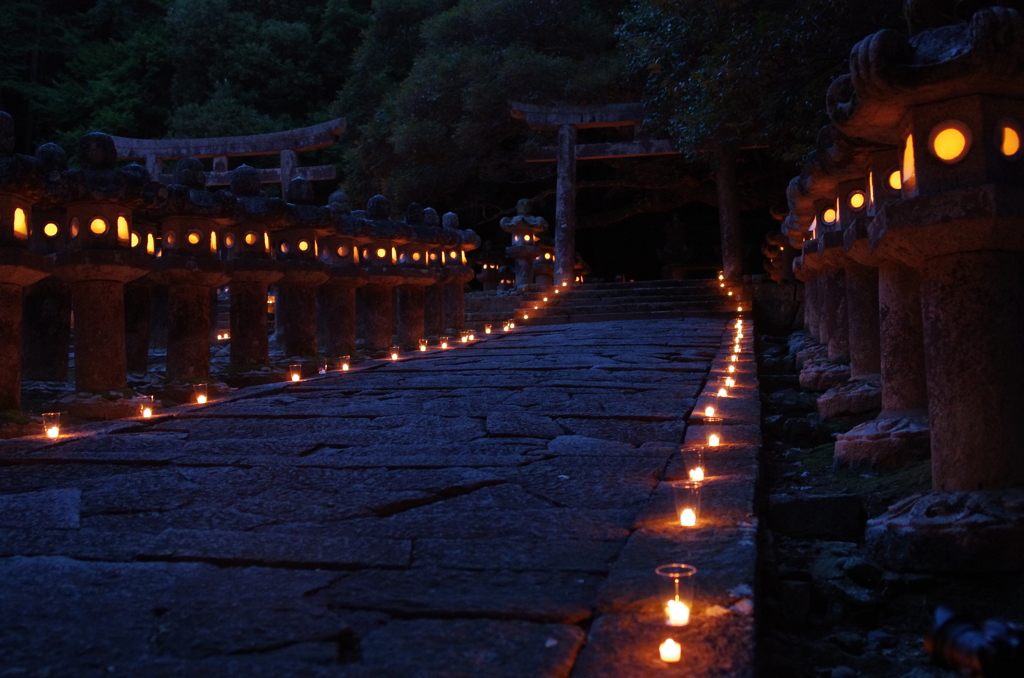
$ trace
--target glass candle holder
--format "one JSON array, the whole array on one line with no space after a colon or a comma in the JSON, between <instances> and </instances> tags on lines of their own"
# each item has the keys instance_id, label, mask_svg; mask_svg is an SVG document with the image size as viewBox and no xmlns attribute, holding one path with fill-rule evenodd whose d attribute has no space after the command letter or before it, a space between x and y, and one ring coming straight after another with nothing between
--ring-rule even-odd
<instances>
[{"instance_id":1,"label":"glass candle holder","mask_svg":"<svg viewBox=\"0 0 1024 678\"><path fill-rule=\"evenodd\" d=\"M509 323L508 322L504 322L502 326L502 330L507 333L510 329Z\"/></svg>"},{"instance_id":2,"label":"glass candle holder","mask_svg":"<svg viewBox=\"0 0 1024 678\"><path fill-rule=\"evenodd\" d=\"M514 321L515 320L510 320L509 323L509 327L510 329L514 329L516 325Z\"/></svg>"},{"instance_id":3,"label":"glass candle holder","mask_svg":"<svg viewBox=\"0 0 1024 678\"><path fill-rule=\"evenodd\" d=\"M712 448L719 447L722 443L722 420L719 416L705 418L702 425L701 430L705 443L708 448Z\"/></svg>"},{"instance_id":4,"label":"glass candle holder","mask_svg":"<svg viewBox=\"0 0 1024 678\"><path fill-rule=\"evenodd\" d=\"M735 378L731 376L725 376L725 388L731 388L735 387L736 383Z\"/></svg>"},{"instance_id":5,"label":"glass candle holder","mask_svg":"<svg viewBox=\"0 0 1024 678\"><path fill-rule=\"evenodd\" d=\"M200 384L195 384L193 388L194 392L194 397L196 404L205 404L208 400L208 385L204 383Z\"/></svg>"},{"instance_id":6,"label":"glass candle holder","mask_svg":"<svg viewBox=\"0 0 1024 678\"><path fill-rule=\"evenodd\" d=\"M475 341L475 332L471 330L467 334L469 342L470 341Z\"/></svg>"},{"instance_id":7,"label":"glass candle holder","mask_svg":"<svg viewBox=\"0 0 1024 678\"><path fill-rule=\"evenodd\" d=\"M709 405L704 408L703 415L705 419L716 416L716 405Z\"/></svg>"},{"instance_id":8,"label":"glass candle holder","mask_svg":"<svg viewBox=\"0 0 1024 678\"><path fill-rule=\"evenodd\" d=\"M485 332L485 334L489 334L488 335L492 333L492 325L490 324L485 324L484 328Z\"/></svg>"},{"instance_id":9,"label":"glass candle holder","mask_svg":"<svg viewBox=\"0 0 1024 678\"><path fill-rule=\"evenodd\" d=\"M695 449L685 451L683 455L686 464L688 479L695 482L701 482L705 480L706 472L704 449L702 446Z\"/></svg>"},{"instance_id":10,"label":"glass candle holder","mask_svg":"<svg viewBox=\"0 0 1024 678\"><path fill-rule=\"evenodd\" d=\"M139 402L139 415L143 418L151 418L155 411L155 397L152 395L142 395L137 398Z\"/></svg>"},{"instance_id":11,"label":"glass candle holder","mask_svg":"<svg viewBox=\"0 0 1024 678\"><path fill-rule=\"evenodd\" d=\"M350 356L344 355L346 356L339 356L337 359L337 368L341 371L348 371L350 368Z\"/></svg>"},{"instance_id":12,"label":"glass candle holder","mask_svg":"<svg viewBox=\"0 0 1024 678\"><path fill-rule=\"evenodd\" d=\"M736 369L735 365L729 365L727 369L727 371L731 374L735 373Z\"/></svg>"},{"instance_id":13,"label":"glass candle holder","mask_svg":"<svg viewBox=\"0 0 1024 678\"><path fill-rule=\"evenodd\" d=\"M390 359L394 361L399 359L400 352L400 348L397 346L392 346L389 353Z\"/></svg>"},{"instance_id":14,"label":"glass candle holder","mask_svg":"<svg viewBox=\"0 0 1024 678\"><path fill-rule=\"evenodd\" d=\"M701 483L687 480L672 483L677 518L681 527L698 527L700 519L700 495Z\"/></svg>"},{"instance_id":15,"label":"glass candle holder","mask_svg":"<svg viewBox=\"0 0 1024 678\"><path fill-rule=\"evenodd\" d=\"M440 348L445 349L447 349L449 345L449 338L446 336L440 336L439 339Z\"/></svg>"},{"instance_id":16,"label":"glass candle holder","mask_svg":"<svg viewBox=\"0 0 1024 678\"><path fill-rule=\"evenodd\" d=\"M460 339L461 343L467 343L469 339L469 335L468 331L462 331L460 334Z\"/></svg>"},{"instance_id":17,"label":"glass candle holder","mask_svg":"<svg viewBox=\"0 0 1024 678\"><path fill-rule=\"evenodd\" d=\"M671 563L657 567L655 571L659 578L660 584L660 592L659 597L663 604L666 625L675 627L686 626L689 622L693 605L694 589L694 581L697 570L694 566L682 563Z\"/></svg>"},{"instance_id":18,"label":"glass candle holder","mask_svg":"<svg viewBox=\"0 0 1024 678\"><path fill-rule=\"evenodd\" d=\"M737 362L738 360L738 355L735 353L733 353L730 357L730 361L733 362Z\"/></svg>"},{"instance_id":19,"label":"glass candle holder","mask_svg":"<svg viewBox=\"0 0 1024 678\"><path fill-rule=\"evenodd\" d=\"M289 377L291 382L297 382L301 380L301 364L290 364L289 367Z\"/></svg>"},{"instance_id":20,"label":"glass candle holder","mask_svg":"<svg viewBox=\"0 0 1024 678\"><path fill-rule=\"evenodd\" d=\"M57 439L60 435L60 412L54 412L50 413L42 413L43 429L45 437L51 439Z\"/></svg>"},{"instance_id":21,"label":"glass candle holder","mask_svg":"<svg viewBox=\"0 0 1024 678\"><path fill-rule=\"evenodd\" d=\"M418 342L419 351L422 352L426 352L428 347L428 343L426 339L420 339Z\"/></svg>"},{"instance_id":22,"label":"glass candle holder","mask_svg":"<svg viewBox=\"0 0 1024 678\"><path fill-rule=\"evenodd\" d=\"M729 397L728 396L729 387L726 382L726 377L720 376L715 380L713 388L710 390L719 398Z\"/></svg>"},{"instance_id":23,"label":"glass candle holder","mask_svg":"<svg viewBox=\"0 0 1024 678\"><path fill-rule=\"evenodd\" d=\"M667 638L659 647L659 656L662 661L666 663L676 663L680 661L681 657L681 645L671 638Z\"/></svg>"}]
</instances>

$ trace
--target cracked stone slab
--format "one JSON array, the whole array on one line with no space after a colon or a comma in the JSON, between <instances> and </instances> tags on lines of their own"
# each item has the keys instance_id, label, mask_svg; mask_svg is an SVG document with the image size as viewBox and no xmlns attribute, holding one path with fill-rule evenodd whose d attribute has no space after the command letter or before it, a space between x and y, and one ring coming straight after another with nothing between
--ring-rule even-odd
<instances>
[{"instance_id":1,"label":"cracked stone slab","mask_svg":"<svg viewBox=\"0 0 1024 678\"><path fill-rule=\"evenodd\" d=\"M427 567L490 570L497 564L511 570L605 572L609 570L623 547L624 539L608 541L569 539L564 540L496 539L422 539L416 539L415 555L413 564L417 567Z\"/></svg>"},{"instance_id":2,"label":"cracked stone slab","mask_svg":"<svg viewBox=\"0 0 1024 678\"><path fill-rule=\"evenodd\" d=\"M532 414L518 408L507 407L501 410L493 412L487 415L486 424L487 434L494 436L519 436L546 439L552 439L556 438L564 433L563 429L549 417Z\"/></svg>"},{"instance_id":3,"label":"cracked stone slab","mask_svg":"<svg viewBox=\"0 0 1024 678\"><path fill-rule=\"evenodd\" d=\"M574 435L631 443L638 446L648 442L679 442L687 428L685 421L681 419L670 421L644 421L633 419L618 419L600 418L588 419L564 417L555 420L564 428Z\"/></svg>"},{"instance_id":4,"label":"cracked stone slab","mask_svg":"<svg viewBox=\"0 0 1024 678\"><path fill-rule=\"evenodd\" d=\"M4 495L0 495L0 528L15 528L33 530L62 529L76 529L80 527L81 490L68 488Z\"/></svg>"}]
</instances>

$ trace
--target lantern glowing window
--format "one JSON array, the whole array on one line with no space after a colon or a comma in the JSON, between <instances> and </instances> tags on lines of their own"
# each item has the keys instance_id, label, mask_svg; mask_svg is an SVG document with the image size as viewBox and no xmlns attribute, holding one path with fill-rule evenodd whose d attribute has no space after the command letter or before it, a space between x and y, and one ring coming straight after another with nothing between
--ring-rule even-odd
<instances>
[{"instance_id":1,"label":"lantern glowing window","mask_svg":"<svg viewBox=\"0 0 1024 678\"><path fill-rule=\"evenodd\" d=\"M165 245L169 247L173 247L176 242L176 235L174 231L169 231L165 234L164 239Z\"/></svg>"},{"instance_id":2,"label":"lantern glowing window","mask_svg":"<svg viewBox=\"0 0 1024 678\"><path fill-rule=\"evenodd\" d=\"M345 257L349 254L348 249L346 246L339 246L337 249L337 255L340 257Z\"/></svg>"},{"instance_id":3,"label":"lantern glowing window","mask_svg":"<svg viewBox=\"0 0 1024 678\"><path fill-rule=\"evenodd\" d=\"M48 237L54 237L59 233L59 228L57 224L52 222L50 222L45 225L43 230L44 234Z\"/></svg>"},{"instance_id":4,"label":"lantern glowing window","mask_svg":"<svg viewBox=\"0 0 1024 678\"><path fill-rule=\"evenodd\" d=\"M830 225L835 223L837 218L837 213L835 209L831 207L824 209L821 215L823 222Z\"/></svg>"},{"instance_id":5,"label":"lantern glowing window","mask_svg":"<svg viewBox=\"0 0 1024 678\"><path fill-rule=\"evenodd\" d=\"M934 155L945 163L952 164L962 159L970 149L971 143L971 130L961 122L950 120L935 126L929 136L929 148Z\"/></svg>"},{"instance_id":6,"label":"lantern glowing window","mask_svg":"<svg viewBox=\"0 0 1024 678\"><path fill-rule=\"evenodd\" d=\"M129 241L129 226L125 216L122 215L117 217L117 239L123 241Z\"/></svg>"},{"instance_id":7,"label":"lantern glowing window","mask_svg":"<svg viewBox=\"0 0 1024 678\"><path fill-rule=\"evenodd\" d=\"M523 236L524 241L530 241L531 237L532 236L526 235Z\"/></svg>"},{"instance_id":8,"label":"lantern glowing window","mask_svg":"<svg viewBox=\"0 0 1024 678\"><path fill-rule=\"evenodd\" d=\"M282 242L279 246L279 251L283 254L285 254L289 252L290 248L287 242Z\"/></svg>"},{"instance_id":9,"label":"lantern glowing window","mask_svg":"<svg viewBox=\"0 0 1024 678\"><path fill-rule=\"evenodd\" d=\"M376 255L378 258L382 258L386 257L388 251L384 248L378 248L376 251Z\"/></svg>"},{"instance_id":10,"label":"lantern glowing window","mask_svg":"<svg viewBox=\"0 0 1024 678\"><path fill-rule=\"evenodd\" d=\"M549 253L545 253L544 258L550 260L551 258L551 254Z\"/></svg>"},{"instance_id":11,"label":"lantern glowing window","mask_svg":"<svg viewBox=\"0 0 1024 678\"><path fill-rule=\"evenodd\" d=\"M14 210L13 221L13 231L15 236L20 239L27 239L29 235L26 213L22 208L19 207Z\"/></svg>"},{"instance_id":12,"label":"lantern glowing window","mask_svg":"<svg viewBox=\"0 0 1024 678\"><path fill-rule=\"evenodd\" d=\"M151 233L147 235L146 248L146 252L151 255L155 252L155 236Z\"/></svg>"},{"instance_id":13,"label":"lantern glowing window","mask_svg":"<svg viewBox=\"0 0 1024 678\"><path fill-rule=\"evenodd\" d=\"M101 218L96 218L91 221L90 226L90 230L93 234L98 235L102 235L106 233L108 229L106 221Z\"/></svg>"},{"instance_id":14,"label":"lantern glowing window","mask_svg":"<svg viewBox=\"0 0 1024 678\"><path fill-rule=\"evenodd\" d=\"M72 238L77 237L80 231L79 221L77 217L72 219L70 226L70 231Z\"/></svg>"},{"instance_id":15,"label":"lantern glowing window","mask_svg":"<svg viewBox=\"0 0 1024 678\"><path fill-rule=\"evenodd\" d=\"M916 188L916 172L915 165L913 135L908 135L905 144L903 156L903 163L901 176L903 188L908 192L913 192Z\"/></svg>"},{"instance_id":16,"label":"lantern glowing window","mask_svg":"<svg viewBox=\"0 0 1024 678\"><path fill-rule=\"evenodd\" d=\"M305 252L309 250L309 242L305 240L300 240L298 243L298 248L300 252Z\"/></svg>"},{"instance_id":17,"label":"lantern glowing window","mask_svg":"<svg viewBox=\"0 0 1024 678\"><path fill-rule=\"evenodd\" d=\"M873 210L875 204L874 189L873 176L873 172L869 171L868 183L867 184L869 193L868 196L868 201L869 209Z\"/></svg>"},{"instance_id":18,"label":"lantern glowing window","mask_svg":"<svg viewBox=\"0 0 1024 678\"><path fill-rule=\"evenodd\" d=\"M422 258L422 255L418 252L413 252L412 257L413 261L419 262Z\"/></svg>"},{"instance_id":19,"label":"lantern glowing window","mask_svg":"<svg viewBox=\"0 0 1024 678\"><path fill-rule=\"evenodd\" d=\"M131 232L130 245L133 248L137 247L141 241L140 235L136 232Z\"/></svg>"},{"instance_id":20,"label":"lantern glowing window","mask_svg":"<svg viewBox=\"0 0 1024 678\"><path fill-rule=\"evenodd\" d=\"M1005 157L1014 157L1020 152L1021 145L1020 131L1015 122L1008 120L1004 120L999 123L1000 151Z\"/></svg>"},{"instance_id":21,"label":"lantern glowing window","mask_svg":"<svg viewBox=\"0 0 1024 678\"><path fill-rule=\"evenodd\" d=\"M436 261L437 259L437 253L431 253L430 256L430 260L432 261Z\"/></svg>"},{"instance_id":22,"label":"lantern glowing window","mask_svg":"<svg viewBox=\"0 0 1024 678\"><path fill-rule=\"evenodd\" d=\"M264 246L265 252L269 253L271 250L269 235L269 233L264 233L263 238L264 236Z\"/></svg>"},{"instance_id":23,"label":"lantern glowing window","mask_svg":"<svg viewBox=\"0 0 1024 678\"><path fill-rule=\"evenodd\" d=\"M252 246L257 244L258 240L258 234L252 231L248 231L244 236L244 240L245 244Z\"/></svg>"},{"instance_id":24,"label":"lantern glowing window","mask_svg":"<svg viewBox=\"0 0 1024 678\"><path fill-rule=\"evenodd\" d=\"M458 253L454 251L453 251L449 253L449 258L454 261L458 259Z\"/></svg>"},{"instance_id":25,"label":"lantern glowing window","mask_svg":"<svg viewBox=\"0 0 1024 678\"><path fill-rule=\"evenodd\" d=\"M864 207L867 201L865 193L862 191L858 190L853 192L849 195L848 202L851 208L855 210L858 210Z\"/></svg>"},{"instance_id":26,"label":"lantern glowing window","mask_svg":"<svg viewBox=\"0 0 1024 678\"><path fill-rule=\"evenodd\" d=\"M202 238L202 234L197 230L190 230L187 234L187 239L189 244L194 245L198 245Z\"/></svg>"},{"instance_id":27,"label":"lantern glowing window","mask_svg":"<svg viewBox=\"0 0 1024 678\"><path fill-rule=\"evenodd\" d=\"M234 233L227 233L224 237L223 242L225 247L230 249L234 247L236 241Z\"/></svg>"},{"instance_id":28,"label":"lantern glowing window","mask_svg":"<svg viewBox=\"0 0 1024 678\"><path fill-rule=\"evenodd\" d=\"M210 238L210 251L214 253L217 251L217 237L215 231L211 231Z\"/></svg>"},{"instance_id":29,"label":"lantern glowing window","mask_svg":"<svg viewBox=\"0 0 1024 678\"><path fill-rule=\"evenodd\" d=\"M902 187L902 181L901 172L898 170L892 170L888 176L888 186L893 190L900 190Z\"/></svg>"}]
</instances>

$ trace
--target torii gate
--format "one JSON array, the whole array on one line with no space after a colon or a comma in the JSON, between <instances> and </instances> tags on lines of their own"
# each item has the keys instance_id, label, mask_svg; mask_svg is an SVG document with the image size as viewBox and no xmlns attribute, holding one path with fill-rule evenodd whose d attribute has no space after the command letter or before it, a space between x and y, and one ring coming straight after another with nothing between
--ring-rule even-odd
<instances>
[{"instance_id":1,"label":"torii gate","mask_svg":"<svg viewBox=\"0 0 1024 678\"><path fill-rule=\"evenodd\" d=\"M207 185L230 185L229 157L280 154L279 168L258 170L263 183L282 183L282 196L290 180L298 175L312 181L336 179L336 168L332 165L298 167L297 152L318 149L334 145L335 137L345 133L346 121L343 117L320 124L278 132L243 136L184 139L138 139L113 136L119 159L142 160L153 178L166 184L171 182L172 174L162 174L163 162L187 157L213 158L213 172L207 173Z\"/></svg>"},{"instance_id":2,"label":"torii gate","mask_svg":"<svg viewBox=\"0 0 1024 678\"><path fill-rule=\"evenodd\" d=\"M558 146L527 157L527 162L557 162L555 238L555 285L572 284L574 277L575 235L576 160L637 157L678 154L670 141L644 139L639 128L645 116L641 103L633 103L584 106L559 105L545 106L509 101L512 118L525 120L531 129L558 130ZM735 184L735 160L734 156L724 159L715 182L718 186L720 223L722 233L723 267L729 279L738 278L742 272L742 259L738 215L731 203ZM634 126L634 141L576 145L577 128L601 128Z\"/></svg>"}]
</instances>

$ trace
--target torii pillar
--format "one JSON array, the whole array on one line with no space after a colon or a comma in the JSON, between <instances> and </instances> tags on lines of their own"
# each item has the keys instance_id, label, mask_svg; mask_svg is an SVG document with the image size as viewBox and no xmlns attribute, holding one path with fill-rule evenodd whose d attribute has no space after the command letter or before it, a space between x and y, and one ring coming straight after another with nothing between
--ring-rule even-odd
<instances>
[{"instance_id":1,"label":"torii pillar","mask_svg":"<svg viewBox=\"0 0 1024 678\"><path fill-rule=\"evenodd\" d=\"M554 282L555 286L572 285L575 279L576 177L576 161L586 159L618 158L678 154L669 141L641 139L639 135L631 142L586 144L576 145L577 130L581 128L638 127L644 119L644 111L639 103L614 104L594 106L555 105L549 106L509 102L512 118L525 120L531 129L558 130L558 143L556 148L542 149L539 154L527 158L527 162L557 162L556 206L555 213L555 259Z\"/></svg>"}]
</instances>

